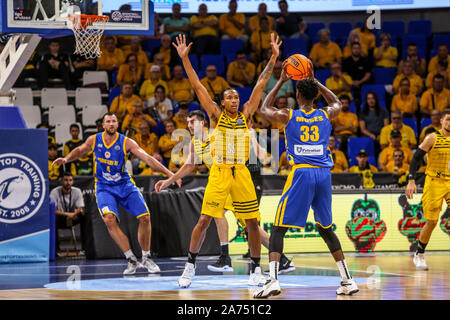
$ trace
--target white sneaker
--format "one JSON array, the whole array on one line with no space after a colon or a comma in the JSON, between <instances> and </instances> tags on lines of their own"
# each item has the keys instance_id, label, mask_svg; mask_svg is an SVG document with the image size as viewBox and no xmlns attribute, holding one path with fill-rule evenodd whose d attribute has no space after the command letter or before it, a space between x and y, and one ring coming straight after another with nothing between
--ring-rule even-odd
<instances>
[{"instance_id":1,"label":"white sneaker","mask_svg":"<svg viewBox=\"0 0 450 320\"><path fill-rule=\"evenodd\" d=\"M264 285L261 289L257 289L253 294L253 298L266 298L270 296L275 296L280 294L281 293L281 289L278 280L273 278L269 277Z\"/></svg>"},{"instance_id":2,"label":"white sneaker","mask_svg":"<svg viewBox=\"0 0 450 320\"><path fill-rule=\"evenodd\" d=\"M128 264L127 268L123 271L123 275L131 275L136 273L136 269L140 266L139 262L137 260L129 259L128 260Z\"/></svg>"},{"instance_id":3,"label":"white sneaker","mask_svg":"<svg viewBox=\"0 0 450 320\"><path fill-rule=\"evenodd\" d=\"M425 255L422 253L417 253L417 251L414 255L413 261L415 265L417 270L428 270L428 267L425 260Z\"/></svg>"},{"instance_id":4,"label":"white sneaker","mask_svg":"<svg viewBox=\"0 0 450 320\"><path fill-rule=\"evenodd\" d=\"M265 279L260 267L256 267L254 272L250 274L249 280L248 283L249 286L263 286L265 283Z\"/></svg>"},{"instance_id":5,"label":"white sneaker","mask_svg":"<svg viewBox=\"0 0 450 320\"><path fill-rule=\"evenodd\" d=\"M149 273L155 273L160 272L160 269L158 265L151 259L147 257L143 257L145 258L142 258L141 266L147 269Z\"/></svg>"},{"instance_id":6,"label":"white sneaker","mask_svg":"<svg viewBox=\"0 0 450 320\"><path fill-rule=\"evenodd\" d=\"M359 290L355 281L353 280L355 279L349 279L351 280L347 280L341 281L341 286L336 290L336 294L339 295L351 295L358 292Z\"/></svg>"},{"instance_id":7,"label":"white sneaker","mask_svg":"<svg viewBox=\"0 0 450 320\"><path fill-rule=\"evenodd\" d=\"M188 262L185 264L185 268L182 275L180 277L178 281L179 286L182 288L186 288L190 286L191 282L192 279L195 274L195 265L191 263Z\"/></svg>"}]
</instances>

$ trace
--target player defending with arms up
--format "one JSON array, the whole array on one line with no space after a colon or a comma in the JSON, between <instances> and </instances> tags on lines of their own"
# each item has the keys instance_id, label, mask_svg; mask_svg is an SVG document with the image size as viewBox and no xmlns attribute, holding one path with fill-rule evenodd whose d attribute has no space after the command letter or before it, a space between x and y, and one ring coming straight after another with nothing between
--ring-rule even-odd
<instances>
[{"instance_id":1,"label":"player defending with arms up","mask_svg":"<svg viewBox=\"0 0 450 320\"><path fill-rule=\"evenodd\" d=\"M424 255L425 249L438 222L442 207L443 200L449 201L450 195L450 109L445 109L441 114L441 123L442 129L436 132L427 135L416 151L410 165L410 170L409 181L405 192L408 198L412 199L414 193L417 193L417 188L415 183L416 173L425 154L427 154L427 164L425 172L426 176L425 181L422 198L423 211L426 222L420 233L417 245L417 250L414 256L413 261L417 270L428 270Z\"/></svg>"},{"instance_id":2,"label":"player defending with arms up","mask_svg":"<svg viewBox=\"0 0 450 320\"><path fill-rule=\"evenodd\" d=\"M52 164L65 164L76 160L93 151L94 155L94 165L95 189L98 209L107 227L109 233L124 254L128 261L128 266L124 272L125 275L134 274L139 266L147 268L150 273L155 273L160 271L159 267L154 263L150 257L151 224L149 210L143 197L125 166L130 152L146 163L154 170L164 173L170 177L174 174L166 168L158 161L147 153L133 140L117 132L119 123L115 114L108 112L103 117L103 124L104 131L91 136L80 146L76 148L65 157L56 159ZM118 223L119 219L118 203L139 220L138 241L142 250L142 261L140 264L131 250L128 238L121 230Z\"/></svg>"},{"instance_id":3,"label":"player defending with arms up","mask_svg":"<svg viewBox=\"0 0 450 320\"><path fill-rule=\"evenodd\" d=\"M330 168L334 166L331 153L328 147L332 126L330 120L336 117L341 109L341 102L333 93L318 81L312 78L312 65L310 78L306 78L297 82L297 94L296 98L299 106L299 110L273 108L275 98L283 83L291 79L285 72L286 61L281 76L277 83L266 98L260 110L262 115L269 121L282 123L285 127L286 145L286 151L289 162L293 168L287 179L276 213L274 224L271 234L269 248L269 261L270 275L264 287L254 292L254 298L265 298L271 295L278 295L281 291L278 279L278 275L280 255L283 250L283 240L288 227L301 228L305 227L310 207L314 210L314 215L317 230L324 240L337 264L341 277L341 285L335 293L350 295L358 291L357 285L349 273L339 241L332 229L332 218L331 207L332 193ZM319 93L325 98L328 106L322 109L315 109L313 103Z\"/></svg>"},{"instance_id":4,"label":"player defending with arms up","mask_svg":"<svg viewBox=\"0 0 450 320\"><path fill-rule=\"evenodd\" d=\"M223 93L223 98L220 106L212 100L207 90L201 83L191 64L188 56L192 42L187 46L185 36L178 36L175 46L181 58L187 74L201 104L208 114L210 121L210 128L214 130L211 137L211 151L214 158L204 196L201 215L192 233L187 262L183 273L179 280L179 287L188 287L195 273L195 260L205 238L206 232L213 218L223 216L223 210L227 196L231 194L235 213L245 220L249 236L248 240L252 262L249 285L259 285L264 279L260 266L260 259L261 241L258 222L259 218L259 208L256 194L251 176L245 164L249 157L250 137L247 123L258 107L264 87L272 73L278 55L281 43L272 33L271 38L272 55L266 67L258 78L250 98L243 106L242 112L238 112L239 104L239 93L233 89L226 89Z\"/></svg>"}]
</instances>

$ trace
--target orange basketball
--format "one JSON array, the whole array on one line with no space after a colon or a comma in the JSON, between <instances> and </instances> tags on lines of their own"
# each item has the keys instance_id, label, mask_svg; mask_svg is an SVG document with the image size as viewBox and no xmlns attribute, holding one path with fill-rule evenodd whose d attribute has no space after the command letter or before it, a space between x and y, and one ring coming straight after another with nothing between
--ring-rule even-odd
<instances>
[{"instance_id":1,"label":"orange basketball","mask_svg":"<svg viewBox=\"0 0 450 320\"><path fill-rule=\"evenodd\" d=\"M286 71L287 75L292 75L292 79L295 80L300 80L305 78L308 77L311 71L311 62L308 58L301 54L295 54L287 58Z\"/></svg>"}]
</instances>

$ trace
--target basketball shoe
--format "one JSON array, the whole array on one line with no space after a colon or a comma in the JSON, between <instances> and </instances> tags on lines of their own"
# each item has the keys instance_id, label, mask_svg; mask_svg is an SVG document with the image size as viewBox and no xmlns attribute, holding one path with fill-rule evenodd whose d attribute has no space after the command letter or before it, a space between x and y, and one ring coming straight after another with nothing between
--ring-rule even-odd
<instances>
[{"instance_id":1,"label":"basketball shoe","mask_svg":"<svg viewBox=\"0 0 450 320\"><path fill-rule=\"evenodd\" d=\"M263 286L265 282L265 279L260 267L256 267L254 271L250 273L250 277L248 283L249 286Z\"/></svg>"},{"instance_id":2,"label":"basketball shoe","mask_svg":"<svg viewBox=\"0 0 450 320\"><path fill-rule=\"evenodd\" d=\"M414 255L413 261L415 265L417 270L428 270L428 267L425 260L425 256L424 253L420 253L416 252Z\"/></svg>"},{"instance_id":3,"label":"basketball shoe","mask_svg":"<svg viewBox=\"0 0 450 320\"><path fill-rule=\"evenodd\" d=\"M140 265L138 261L133 259L126 259L128 260L128 264L126 269L123 272L124 275L131 275L136 273L136 270Z\"/></svg>"},{"instance_id":4,"label":"basketball shoe","mask_svg":"<svg viewBox=\"0 0 450 320\"><path fill-rule=\"evenodd\" d=\"M253 293L253 298L266 298L270 296L275 296L280 294L281 290L278 279L275 279L271 277L269 277L262 288L257 290Z\"/></svg>"},{"instance_id":5,"label":"basketball shoe","mask_svg":"<svg viewBox=\"0 0 450 320\"><path fill-rule=\"evenodd\" d=\"M349 279L347 280L342 280L341 282L341 286L336 290L336 294L339 295L351 295L358 292L359 290L355 281L353 280L355 279Z\"/></svg>"},{"instance_id":6,"label":"basketball shoe","mask_svg":"<svg viewBox=\"0 0 450 320\"><path fill-rule=\"evenodd\" d=\"M215 264L210 265L206 266L208 267L208 270L216 272L233 272L232 263L231 265L231 260L230 256L223 256L221 255L218 259Z\"/></svg>"},{"instance_id":7,"label":"basketball shoe","mask_svg":"<svg viewBox=\"0 0 450 320\"><path fill-rule=\"evenodd\" d=\"M155 273L160 272L160 269L158 265L150 258L146 256L142 258L141 266L147 269L149 273Z\"/></svg>"},{"instance_id":8,"label":"basketball shoe","mask_svg":"<svg viewBox=\"0 0 450 320\"><path fill-rule=\"evenodd\" d=\"M191 282L192 279L195 274L195 265L191 263L188 262L185 264L185 268L182 275L180 277L178 281L179 286L182 288L186 288L190 286Z\"/></svg>"}]
</instances>

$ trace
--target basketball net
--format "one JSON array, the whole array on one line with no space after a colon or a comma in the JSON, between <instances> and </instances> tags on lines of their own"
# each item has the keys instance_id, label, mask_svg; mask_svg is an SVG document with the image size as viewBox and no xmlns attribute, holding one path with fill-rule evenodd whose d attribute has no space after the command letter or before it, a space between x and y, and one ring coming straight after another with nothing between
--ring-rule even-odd
<instances>
[{"instance_id":1,"label":"basketball net","mask_svg":"<svg viewBox=\"0 0 450 320\"><path fill-rule=\"evenodd\" d=\"M104 32L106 22L110 19L108 16L76 14L72 15L69 15L67 23L68 27L72 30L75 36L75 53L83 56L87 59L93 59L97 58L101 55L100 44L101 38Z\"/></svg>"}]
</instances>

